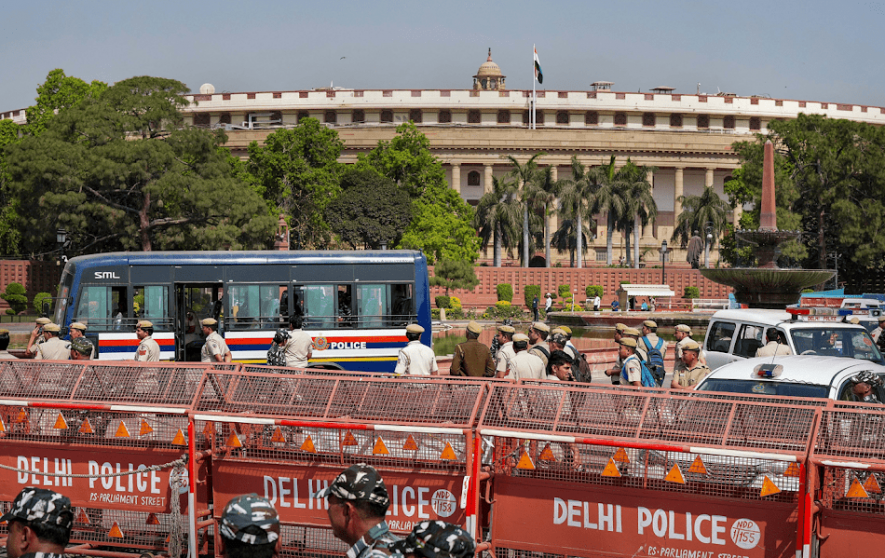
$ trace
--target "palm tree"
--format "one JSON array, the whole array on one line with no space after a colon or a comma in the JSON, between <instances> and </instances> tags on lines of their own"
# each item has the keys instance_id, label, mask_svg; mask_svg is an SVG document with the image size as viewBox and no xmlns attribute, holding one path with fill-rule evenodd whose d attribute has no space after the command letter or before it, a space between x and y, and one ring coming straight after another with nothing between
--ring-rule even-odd
<instances>
[{"instance_id":1,"label":"palm tree","mask_svg":"<svg viewBox=\"0 0 885 558\"><path fill-rule=\"evenodd\" d=\"M552 212L550 206L555 203L563 188L563 181L553 179L553 167L547 166L537 177L537 188L533 196L533 200L543 212L543 244L545 248L546 267L550 267L551 254L549 217Z\"/></svg>"},{"instance_id":2,"label":"palm tree","mask_svg":"<svg viewBox=\"0 0 885 558\"><path fill-rule=\"evenodd\" d=\"M606 246L607 250L606 265L612 265L613 237L614 228L627 210L627 203L622 189L615 179L615 158L613 154L608 165L595 167L591 170L592 178L598 185L592 211L594 213L607 213Z\"/></svg>"},{"instance_id":3,"label":"palm tree","mask_svg":"<svg viewBox=\"0 0 885 558\"><path fill-rule=\"evenodd\" d=\"M502 247L509 250L517 245L520 215L520 207L516 199L518 193L514 182L509 181L504 178L493 177L492 191L485 193L478 203L474 217L474 227L477 228L484 247L493 239L493 264L496 268L501 266L501 253Z\"/></svg>"},{"instance_id":4,"label":"palm tree","mask_svg":"<svg viewBox=\"0 0 885 558\"><path fill-rule=\"evenodd\" d=\"M627 209L623 216L625 238L628 242L627 258L630 259L629 240L632 229L634 245L634 253L633 262L634 268L638 269L640 253L639 247L641 228L657 216L657 207L651 192L651 186L648 182L648 173L657 170L653 167L637 166L628 158L627 163L617 172L616 179L624 193L624 198L627 203Z\"/></svg>"},{"instance_id":5,"label":"palm tree","mask_svg":"<svg viewBox=\"0 0 885 558\"><path fill-rule=\"evenodd\" d=\"M727 223L726 217L730 209L729 204L720 198L711 187L705 187L704 192L699 196L681 196L677 199L682 205L682 213L678 216L670 242L677 243L684 247L692 235L692 231L703 231L706 225L711 225L713 234L713 241L720 237Z\"/></svg>"},{"instance_id":6,"label":"palm tree","mask_svg":"<svg viewBox=\"0 0 885 558\"><path fill-rule=\"evenodd\" d=\"M596 173L588 172L584 165L578 161L577 156L573 156L571 161L572 173L572 178L564 183L561 198L561 206L560 215L566 219L575 221L574 232L578 237L574 242L577 252L577 268L583 268L583 249L586 243L583 237L585 228L583 224L585 218L589 221L590 210L596 205L596 197L599 186Z\"/></svg>"},{"instance_id":7,"label":"palm tree","mask_svg":"<svg viewBox=\"0 0 885 558\"><path fill-rule=\"evenodd\" d=\"M558 251L563 252L568 251L570 258L570 266L575 267L575 255L577 248L577 242L578 236L577 232L576 221L572 219L563 219L558 230L552 236L552 244ZM581 237L582 249L588 248L589 243L593 236L587 227L583 225ZM588 222L593 221L588 218Z\"/></svg>"},{"instance_id":8,"label":"palm tree","mask_svg":"<svg viewBox=\"0 0 885 558\"><path fill-rule=\"evenodd\" d=\"M538 165L537 160L546 154L543 152L539 152L531 157L523 165L513 156L508 155L506 158L514 167L510 174L517 179L520 195L519 197L523 212L523 234L522 245L523 267L529 267L529 251L530 243L529 212L532 205L532 195L534 194L532 186L538 169Z\"/></svg>"}]
</instances>

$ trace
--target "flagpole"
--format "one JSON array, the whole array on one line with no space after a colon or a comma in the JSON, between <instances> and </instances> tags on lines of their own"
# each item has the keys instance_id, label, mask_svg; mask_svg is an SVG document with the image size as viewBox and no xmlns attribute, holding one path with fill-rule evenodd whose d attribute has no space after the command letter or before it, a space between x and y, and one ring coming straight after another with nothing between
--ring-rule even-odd
<instances>
[{"instance_id":1,"label":"flagpole","mask_svg":"<svg viewBox=\"0 0 885 558\"><path fill-rule=\"evenodd\" d=\"M532 78L533 88L532 100L531 123L531 129L536 129L536 80L535 71L534 54L537 47L533 44L533 60L532 64L533 74Z\"/></svg>"}]
</instances>

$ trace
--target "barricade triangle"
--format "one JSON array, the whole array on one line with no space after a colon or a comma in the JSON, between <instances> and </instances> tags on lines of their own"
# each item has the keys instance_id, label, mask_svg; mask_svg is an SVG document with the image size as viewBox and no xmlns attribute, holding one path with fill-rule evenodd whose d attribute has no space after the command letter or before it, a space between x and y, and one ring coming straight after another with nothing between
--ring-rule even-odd
<instances>
[{"instance_id":1,"label":"barricade triangle","mask_svg":"<svg viewBox=\"0 0 885 558\"><path fill-rule=\"evenodd\" d=\"M160 523L159 519L155 513L151 512L148 516L146 520L145 524L150 525L159 525Z\"/></svg>"},{"instance_id":2,"label":"barricade triangle","mask_svg":"<svg viewBox=\"0 0 885 558\"><path fill-rule=\"evenodd\" d=\"M236 433L231 433L225 444L230 447L243 447L241 441Z\"/></svg>"},{"instance_id":3,"label":"barricade triangle","mask_svg":"<svg viewBox=\"0 0 885 558\"><path fill-rule=\"evenodd\" d=\"M60 411L53 428L59 430L68 428L68 426L61 412Z\"/></svg>"},{"instance_id":4,"label":"barricade triangle","mask_svg":"<svg viewBox=\"0 0 885 558\"><path fill-rule=\"evenodd\" d=\"M696 456L695 460L693 462L688 471L689 473L693 473L706 475L708 472L705 465L700 456Z\"/></svg>"},{"instance_id":5,"label":"barricade triangle","mask_svg":"<svg viewBox=\"0 0 885 558\"><path fill-rule=\"evenodd\" d=\"M411 434L409 434L407 439L404 443L402 449L406 451L415 451L419 449L418 445Z\"/></svg>"},{"instance_id":6,"label":"barricade triangle","mask_svg":"<svg viewBox=\"0 0 885 558\"><path fill-rule=\"evenodd\" d=\"M15 420L13 421L16 423L24 423L28 421L28 415L25 409L26 408L21 408L17 415Z\"/></svg>"},{"instance_id":7,"label":"barricade triangle","mask_svg":"<svg viewBox=\"0 0 885 558\"><path fill-rule=\"evenodd\" d=\"M389 455L389 451L386 445L381 437L379 436L373 448L373 455Z\"/></svg>"},{"instance_id":8,"label":"barricade triangle","mask_svg":"<svg viewBox=\"0 0 885 558\"><path fill-rule=\"evenodd\" d=\"M86 417L81 424L80 428L77 430L81 434L94 434L94 431L92 427L88 417Z\"/></svg>"},{"instance_id":9,"label":"barricade triangle","mask_svg":"<svg viewBox=\"0 0 885 558\"><path fill-rule=\"evenodd\" d=\"M172 441L172 445L187 445L186 439L181 428L179 428L177 432Z\"/></svg>"},{"instance_id":10,"label":"barricade triangle","mask_svg":"<svg viewBox=\"0 0 885 558\"><path fill-rule=\"evenodd\" d=\"M207 421L204 427L202 432L205 438L209 438L214 437L215 433L215 427L213 422Z\"/></svg>"},{"instance_id":11,"label":"barricade triangle","mask_svg":"<svg viewBox=\"0 0 885 558\"><path fill-rule=\"evenodd\" d=\"M606 466L602 471L601 475L607 477L620 477L622 476L613 457L611 458Z\"/></svg>"},{"instance_id":12,"label":"barricade triangle","mask_svg":"<svg viewBox=\"0 0 885 558\"><path fill-rule=\"evenodd\" d=\"M347 431L345 435L344 439L342 443L343 446L354 446L358 445L357 441L351 431Z\"/></svg>"},{"instance_id":13,"label":"barricade triangle","mask_svg":"<svg viewBox=\"0 0 885 558\"><path fill-rule=\"evenodd\" d=\"M535 470L535 467L530 457L527 452L523 452L521 457L519 461L516 466L517 469Z\"/></svg>"},{"instance_id":14,"label":"barricade triangle","mask_svg":"<svg viewBox=\"0 0 885 558\"><path fill-rule=\"evenodd\" d=\"M146 420L142 419L139 432L139 436L142 436L153 432L153 429Z\"/></svg>"},{"instance_id":15,"label":"barricade triangle","mask_svg":"<svg viewBox=\"0 0 885 558\"><path fill-rule=\"evenodd\" d=\"M450 443L448 441L443 451L440 456L440 460L457 460L457 457Z\"/></svg>"},{"instance_id":16,"label":"barricade triangle","mask_svg":"<svg viewBox=\"0 0 885 558\"><path fill-rule=\"evenodd\" d=\"M762 488L760 492L760 497L764 497L782 492L771 479L765 474L763 481Z\"/></svg>"},{"instance_id":17,"label":"barricade triangle","mask_svg":"<svg viewBox=\"0 0 885 558\"><path fill-rule=\"evenodd\" d=\"M686 482L680 468L679 467L678 463L674 463L674 465L666 476L664 480L668 482L682 484L686 484Z\"/></svg>"},{"instance_id":18,"label":"barricade triangle","mask_svg":"<svg viewBox=\"0 0 885 558\"><path fill-rule=\"evenodd\" d=\"M801 476L801 470L798 464L794 462L789 464L789 465L784 473L784 477L793 477L797 478Z\"/></svg>"},{"instance_id":19,"label":"barricade triangle","mask_svg":"<svg viewBox=\"0 0 885 558\"><path fill-rule=\"evenodd\" d=\"M872 472L864 483L863 488L869 493L881 493L882 491L881 487L875 476Z\"/></svg>"},{"instance_id":20,"label":"barricade triangle","mask_svg":"<svg viewBox=\"0 0 885 558\"><path fill-rule=\"evenodd\" d=\"M544 448L541 452L539 456L539 460L544 461L549 461L554 462L556 461L555 456L551 448L549 443L547 443Z\"/></svg>"},{"instance_id":21,"label":"barricade triangle","mask_svg":"<svg viewBox=\"0 0 885 558\"><path fill-rule=\"evenodd\" d=\"M281 427L277 426L274 431L271 437L271 443L285 443L286 439L282 432Z\"/></svg>"},{"instance_id":22,"label":"barricade triangle","mask_svg":"<svg viewBox=\"0 0 885 558\"><path fill-rule=\"evenodd\" d=\"M80 511L75 520L76 523L85 524L89 524L91 523L87 514L85 514L85 512L81 507Z\"/></svg>"},{"instance_id":23,"label":"barricade triangle","mask_svg":"<svg viewBox=\"0 0 885 558\"><path fill-rule=\"evenodd\" d=\"M128 429L124 422L121 420L114 437L131 437Z\"/></svg>"},{"instance_id":24,"label":"barricade triangle","mask_svg":"<svg viewBox=\"0 0 885 558\"><path fill-rule=\"evenodd\" d=\"M108 533L108 538L125 538L117 522L115 521L112 526Z\"/></svg>"},{"instance_id":25,"label":"barricade triangle","mask_svg":"<svg viewBox=\"0 0 885 558\"><path fill-rule=\"evenodd\" d=\"M303 451L311 453L317 453L315 446L312 440L311 436L308 435L306 439L303 443L300 448Z\"/></svg>"},{"instance_id":26,"label":"barricade triangle","mask_svg":"<svg viewBox=\"0 0 885 558\"><path fill-rule=\"evenodd\" d=\"M621 463L629 464L630 460L626 451L624 448L618 448L618 449L612 458L615 461Z\"/></svg>"},{"instance_id":27,"label":"barricade triangle","mask_svg":"<svg viewBox=\"0 0 885 558\"><path fill-rule=\"evenodd\" d=\"M6 432L7 430L2 418L0 418L0 432Z\"/></svg>"},{"instance_id":28,"label":"barricade triangle","mask_svg":"<svg viewBox=\"0 0 885 558\"><path fill-rule=\"evenodd\" d=\"M856 477L855 477L852 482L848 491L846 495L847 498L869 498L869 494Z\"/></svg>"}]
</instances>

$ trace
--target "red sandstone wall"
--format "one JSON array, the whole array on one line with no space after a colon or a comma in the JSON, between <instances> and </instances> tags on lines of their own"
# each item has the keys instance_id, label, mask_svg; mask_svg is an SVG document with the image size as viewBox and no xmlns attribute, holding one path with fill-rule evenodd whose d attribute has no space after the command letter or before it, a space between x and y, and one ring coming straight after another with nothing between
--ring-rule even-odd
<instances>
[{"instance_id":1,"label":"red sandstone wall","mask_svg":"<svg viewBox=\"0 0 885 558\"><path fill-rule=\"evenodd\" d=\"M62 269L62 266L52 262L5 260L0 260L0 292L5 292L7 285L13 282L18 282L25 287L29 301L39 292L48 292L55 296ZM0 313L4 313L9 306L5 300L0 299ZM29 307L27 312L32 313L33 309Z\"/></svg>"},{"instance_id":2,"label":"red sandstone wall","mask_svg":"<svg viewBox=\"0 0 885 558\"><path fill-rule=\"evenodd\" d=\"M501 283L510 283L514 290L513 304L522 304L524 299L523 290L525 285L536 284L541 286L542 298L545 291L556 292L559 284L569 284L572 290L578 288L578 303L585 299L585 286L590 285L602 285L604 289L603 306L608 306L615 297L615 292L622 281L638 284L661 284L661 269L593 268L580 269L570 268L558 268L476 267L476 274L481 283L473 291L453 290L448 294L459 297L465 307L485 307L494 305L497 300L496 286ZM698 270L682 268L672 269L666 269L666 282L678 297L682 297L685 286L697 286L700 291L700 298L711 299L725 299L731 291L730 288L705 279ZM441 287L431 287L432 296L445 294L445 289ZM433 271L432 265L429 270L432 277Z\"/></svg>"}]
</instances>

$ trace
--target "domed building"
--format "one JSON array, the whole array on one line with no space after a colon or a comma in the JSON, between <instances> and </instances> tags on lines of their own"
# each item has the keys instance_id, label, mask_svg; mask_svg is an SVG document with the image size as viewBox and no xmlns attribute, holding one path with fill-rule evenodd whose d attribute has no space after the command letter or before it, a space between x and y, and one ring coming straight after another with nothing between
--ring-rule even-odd
<instances>
[{"instance_id":1,"label":"domed building","mask_svg":"<svg viewBox=\"0 0 885 558\"><path fill-rule=\"evenodd\" d=\"M473 76L473 90L495 91L496 90L501 91L506 90L505 77L502 73L500 67L492 60L491 51L490 47L487 60L479 68L476 75Z\"/></svg>"}]
</instances>

